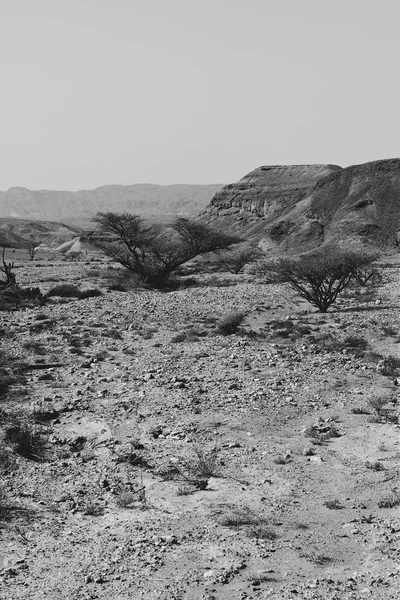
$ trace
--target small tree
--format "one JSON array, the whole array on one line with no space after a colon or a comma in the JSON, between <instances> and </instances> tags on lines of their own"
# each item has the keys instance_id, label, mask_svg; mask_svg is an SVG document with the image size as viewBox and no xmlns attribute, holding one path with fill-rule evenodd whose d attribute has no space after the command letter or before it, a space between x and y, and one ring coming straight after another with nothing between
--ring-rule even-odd
<instances>
[{"instance_id":1,"label":"small tree","mask_svg":"<svg viewBox=\"0 0 400 600\"><path fill-rule=\"evenodd\" d=\"M7 286L12 285L16 285L16 276L14 272L14 262L7 263L5 259L5 248L3 245L2 254L2 266L0 269L6 276L6 280L0 283L0 285Z\"/></svg>"},{"instance_id":2,"label":"small tree","mask_svg":"<svg viewBox=\"0 0 400 600\"><path fill-rule=\"evenodd\" d=\"M37 252L39 249L40 242L36 240L29 240L27 244L27 248L29 256L30 256L30 260L33 261Z\"/></svg>"},{"instance_id":3,"label":"small tree","mask_svg":"<svg viewBox=\"0 0 400 600\"><path fill-rule=\"evenodd\" d=\"M235 236L214 230L201 223L184 218L179 217L169 226L155 225L147 225L140 216L127 213L116 213L108 212L97 214L94 219L100 226L102 232L111 236L111 241L98 241L95 245L105 253L130 271L140 276L143 281L155 287L164 287L170 275L175 272L178 267L199 255L224 249L241 240Z\"/></svg>"},{"instance_id":4,"label":"small tree","mask_svg":"<svg viewBox=\"0 0 400 600\"><path fill-rule=\"evenodd\" d=\"M259 258L262 253L260 249L250 246L222 251L217 253L217 262L218 266L223 268L233 274L238 274L242 272L245 266L254 263Z\"/></svg>"},{"instance_id":5,"label":"small tree","mask_svg":"<svg viewBox=\"0 0 400 600\"><path fill-rule=\"evenodd\" d=\"M334 245L319 250L311 254L304 255L296 259L285 258L273 263L267 263L258 267L258 272L275 275L277 281L290 284L302 298L306 299L309 303L316 306L321 313L326 313L331 305L336 301L339 295L359 273L376 260L378 256L361 251L354 251Z\"/></svg>"}]
</instances>

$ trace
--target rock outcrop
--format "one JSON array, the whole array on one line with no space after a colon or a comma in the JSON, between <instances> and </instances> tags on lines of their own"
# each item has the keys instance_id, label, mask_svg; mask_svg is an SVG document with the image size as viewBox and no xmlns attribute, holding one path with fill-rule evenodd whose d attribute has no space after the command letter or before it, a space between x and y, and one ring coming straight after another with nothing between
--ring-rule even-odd
<instances>
[{"instance_id":1,"label":"rock outcrop","mask_svg":"<svg viewBox=\"0 0 400 600\"><path fill-rule=\"evenodd\" d=\"M309 250L324 243L344 240L362 242L376 246L390 246L396 243L400 226L400 159L390 159L343 168L334 165L284 166L261 167L247 175L237 183L226 186L216 194L201 218L209 224L234 230L247 238L258 239L264 248L295 252Z\"/></svg>"}]
</instances>

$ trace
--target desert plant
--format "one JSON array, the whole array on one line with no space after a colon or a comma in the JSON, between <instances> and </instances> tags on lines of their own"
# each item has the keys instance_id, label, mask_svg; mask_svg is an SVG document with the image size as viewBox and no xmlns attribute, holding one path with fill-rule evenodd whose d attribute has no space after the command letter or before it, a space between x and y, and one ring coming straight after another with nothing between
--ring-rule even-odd
<instances>
[{"instance_id":1,"label":"desert plant","mask_svg":"<svg viewBox=\"0 0 400 600\"><path fill-rule=\"evenodd\" d=\"M31 261L33 261L37 252L38 252L40 244L40 240L29 240L27 243L27 250Z\"/></svg>"},{"instance_id":2,"label":"desert plant","mask_svg":"<svg viewBox=\"0 0 400 600\"><path fill-rule=\"evenodd\" d=\"M369 406L374 410L379 417L382 415L382 410L384 406L389 402L388 398L383 396L373 396L375 397L371 397L368 401Z\"/></svg>"},{"instance_id":3,"label":"desert plant","mask_svg":"<svg viewBox=\"0 0 400 600\"><path fill-rule=\"evenodd\" d=\"M84 514L90 516L99 516L103 515L104 511L104 507L103 507L99 505L94 502L87 502L84 509Z\"/></svg>"},{"instance_id":4,"label":"desert plant","mask_svg":"<svg viewBox=\"0 0 400 600\"><path fill-rule=\"evenodd\" d=\"M223 335L231 335L237 332L238 328L246 316L246 313L241 311L234 311L230 312L221 318L217 324L217 332Z\"/></svg>"},{"instance_id":5,"label":"desert plant","mask_svg":"<svg viewBox=\"0 0 400 600\"><path fill-rule=\"evenodd\" d=\"M400 358L393 356L389 356L384 358L378 363L377 368L378 372L385 376L397 376L398 372L400 369Z\"/></svg>"},{"instance_id":6,"label":"desert plant","mask_svg":"<svg viewBox=\"0 0 400 600\"><path fill-rule=\"evenodd\" d=\"M29 340L23 343L23 348L33 353L42 355L46 354L46 347L41 343L35 340Z\"/></svg>"},{"instance_id":7,"label":"desert plant","mask_svg":"<svg viewBox=\"0 0 400 600\"><path fill-rule=\"evenodd\" d=\"M57 297L80 298L81 290L75 285L71 284L60 284L55 286L48 291L46 295L48 297L59 296Z\"/></svg>"},{"instance_id":8,"label":"desert plant","mask_svg":"<svg viewBox=\"0 0 400 600\"><path fill-rule=\"evenodd\" d=\"M61 284L52 288L47 292L46 296L51 297L55 296L67 298L72 298L85 299L85 298L101 296L102 292L97 289L90 289L80 290L78 286L71 284Z\"/></svg>"},{"instance_id":9,"label":"desert plant","mask_svg":"<svg viewBox=\"0 0 400 600\"><path fill-rule=\"evenodd\" d=\"M246 507L242 507L244 508L236 509L222 517L219 522L223 527L243 528L248 536L256 539L273 540L277 537L276 533L271 529L268 521L264 518L253 511Z\"/></svg>"},{"instance_id":10,"label":"desert plant","mask_svg":"<svg viewBox=\"0 0 400 600\"><path fill-rule=\"evenodd\" d=\"M164 477L172 479L177 479L195 488L202 490L206 489L209 478L221 476L220 462L218 454L218 449L216 446L210 450L206 450L198 444L192 445L192 456L188 458L186 457L181 457L172 465L163 469Z\"/></svg>"},{"instance_id":11,"label":"desert plant","mask_svg":"<svg viewBox=\"0 0 400 600\"><path fill-rule=\"evenodd\" d=\"M47 453L47 446L49 434L49 429L31 423L27 421L21 421L9 427L5 431L5 439L13 447L16 454L28 459L38 462L42 462L46 459Z\"/></svg>"},{"instance_id":12,"label":"desert plant","mask_svg":"<svg viewBox=\"0 0 400 600\"><path fill-rule=\"evenodd\" d=\"M397 328L394 327L389 325L390 326L382 326L381 328L383 333L388 336L395 336L399 333L398 332Z\"/></svg>"},{"instance_id":13,"label":"desert plant","mask_svg":"<svg viewBox=\"0 0 400 600\"><path fill-rule=\"evenodd\" d=\"M365 464L366 468L370 469L377 472L385 470L384 464L379 461L371 462L367 461Z\"/></svg>"},{"instance_id":14,"label":"desert plant","mask_svg":"<svg viewBox=\"0 0 400 600\"><path fill-rule=\"evenodd\" d=\"M193 494L196 489L196 488L188 484L183 484L179 486L178 485L177 491L178 492L176 492L178 496L182 496L189 495Z\"/></svg>"},{"instance_id":15,"label":"desert plant","mask_svg":"<svg viewBox=\"0 0 400 600\"><path fill-rule=\"evenodd\" d=\"M400 495L397 490L398 489L394 489L386 496L381 499L378 503L378 507L381 508L392 508L398 506L400 503Z\"/></svg>"},{"instance_id":16,"label":"desert plant","mask_svg":"<svg viewBox=\"0 0 400 600\"><path fill-rule=\"evenodd\" d=\"M81 290L80 293L79 297L80 299L84 299L92 297L97 297L102 296L102 291L96 288L89 288L87 289Z\"/></svg>"},{"instance_id":17,"label":"desert plant","mask_svg":"<svg viewBox=\"0 0 400 600\"><path fill-rule=\"evenodd\" d=\"M140 216L127 213L120 214L111 212L97 213L94 221L99 224L103 234L107 234L112 240L97 242L97 247L129 271L139 276L142 281L155 288L167 287L168 278L183 264L200 255L226 248L239 241L237 237L218 231L214 231L202 223L183 218L178 218L169 226L151 225L146 225Z\"/></svg>"},{"instance_id":18,"label":"desert plant","mask_svg":"<svg viewBox=\"0 0 400 600\"><path fill-rule=\"evenodd\" d=\"M17 309L23 306L41 306L45 303L45 299L41 293L40 288L23 288L17 285L11 284L4 287L0 287L0 303L5 305L0 310L7 310L7 307Z\"/></svg>"},{"instance_id":19,"label":"desert plant","mask_svg":"<svg viewBox=\"0 0 400 600\"><path fill-rule=\"evenodd\" d=\"M242 272L245 266L254 263L257 258L262 254L262 251L254 247L248 246L246 247L223 251L217 253L217 265L221 268L225 269L233 274L238 274Z\"/></svg>"},{"instance_id":20,"label":"desert plant","mask_svg":"<svg viewBox=\"0 0 400 600\"><path fill-rule=\"evenodd\" d=\"M216 477L220 475L221 471L220 467L219 452L218 448L215 445L212 449L208 450L197 444L192 445L192 457L183 461L184 468L189 475L197 479L208 479L211 477Z\"/></svg>"},{"instance_id":21,"label":"desert plant","mask_svg":"<svg viewBox=\"0 0 400 600\"><path fill-rule=\"evenodd\" d=\"M337 499L332 499L334 500L329 500L324 502L324 506L332 510L338 510L343 508L343 506L339 500Z\"/></svg>"},{"instance_id":22,"label":"desert plant","mask_svg":"<svg viewBox=\"0 0 400 600\"><path fill-rule=\"evenodd\" d=\"M277 282L287 283L303 298L311 304L316 306L320 312L325 313L347 286L360 270L371 264L376 260L377 256L365 252L349 250L336 245L330 245L295 259L287 258L281 259L276 262L260 263L257 273L275 276Z\"/></svg>"},{"instance_id":23,"label":"desert plant","mask_svg":"<svg viewBox=\"0 0 400 600\"><path fill-rule=\"evenodd\" d=\"M14 262L6 262L5 257L5 248L3 245L2 252L2 266L0 269L5 275L7 279L3 282L0 284L6 286L11 285L16 285L16 276L14 272L15 267Z\"/></svg>"}]
</instances>

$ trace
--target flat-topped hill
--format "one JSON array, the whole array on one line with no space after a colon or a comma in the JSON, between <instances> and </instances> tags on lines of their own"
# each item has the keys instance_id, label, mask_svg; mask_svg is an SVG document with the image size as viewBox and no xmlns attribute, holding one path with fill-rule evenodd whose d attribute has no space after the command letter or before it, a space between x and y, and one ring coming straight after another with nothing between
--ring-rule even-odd
<instances>
[{"instance_id":1,"label":"flat-topped hill","mask_svg":"<svg viewBox=\"0 0 400 600\"><path fill-rule=\"evenodd\" d=\"M226 186L216 194L201 218L212 225L229 228L242 233L245 237L263 239L265 247L278 248L287 251L307 250L327 242L345 240L357 240L372 245L391 246L396 243L400 226L400 159L389 159L343 168L333 165L305 165L260 167L247 175L237 183Z\"/></svg>"}]
</instances>

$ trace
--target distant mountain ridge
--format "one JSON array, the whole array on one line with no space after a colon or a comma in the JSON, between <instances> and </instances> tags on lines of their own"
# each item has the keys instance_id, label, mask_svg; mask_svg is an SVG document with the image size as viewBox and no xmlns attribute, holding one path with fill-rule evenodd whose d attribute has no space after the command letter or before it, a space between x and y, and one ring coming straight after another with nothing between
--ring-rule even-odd
<instances>
[{"instance_id":1,"label":"distant mountain ridge","mask_svg":"<svg viewBox=\"0 0 400 600\"><path fill-rule=\"evenodd\" d=\"M215 194L222 188L222 184L199 185L179 184L166 186L151 184L135 184L130 186L114 185L105 185L92 190L69 191L31 190L21 187L13 187L6 191L0 191L0 218L11 217L23 219L53 221L60 221L72 219L91 219L97 212L106 211L122 212L126 211L146 217L171 216L178 214L185 216L193 216L204 210Z\"/></svg>"},{"instance_id":2,"label":"distant mountain ridge","mask_svg":"<svg viewBox=\"0 0 400 600\"><path fill-rule=\"evenodd\" d=\"M334 165L283 165L259 167L235 183L227 185L215 195L207 209L199 218L210 225L233 231L246 238L259 241L266 251L291 252L307 251L326 243L346 241L376 246L393 247L400 242L400 159L387 159L344 168Z\"/></svg>"}]
</instances>

